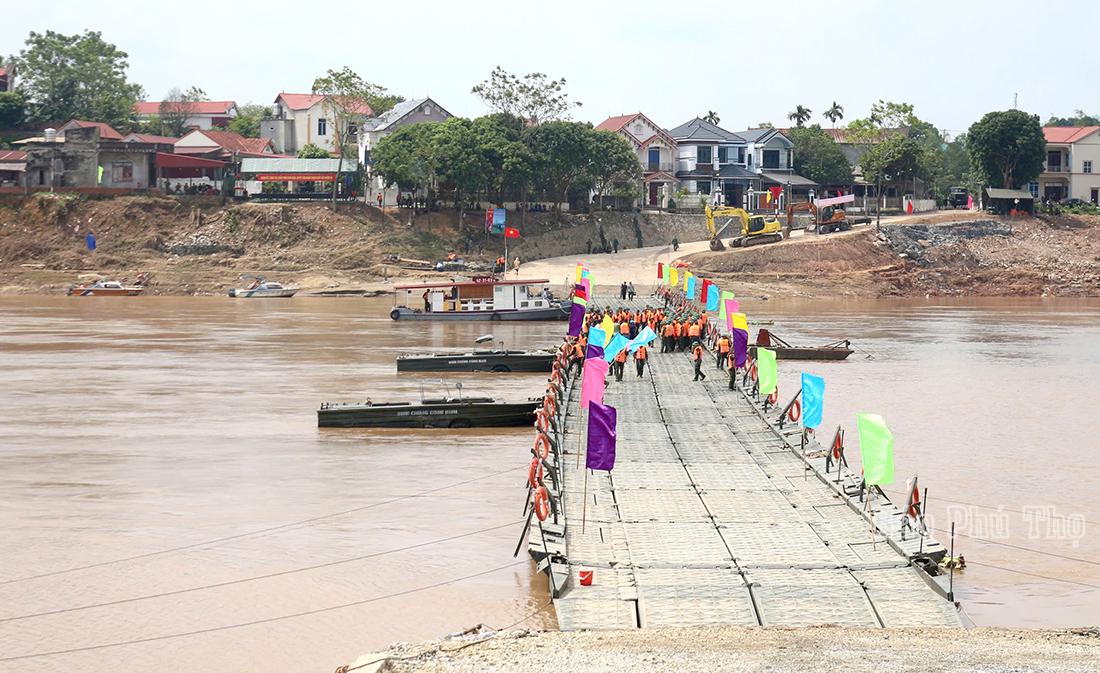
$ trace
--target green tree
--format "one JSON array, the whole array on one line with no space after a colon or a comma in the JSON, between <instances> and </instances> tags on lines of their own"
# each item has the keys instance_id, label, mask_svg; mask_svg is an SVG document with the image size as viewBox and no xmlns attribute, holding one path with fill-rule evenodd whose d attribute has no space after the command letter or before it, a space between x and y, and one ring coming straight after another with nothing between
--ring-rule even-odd
<instances>
[{"instance_id":1,"label":"green tree","mask_svg":"<svg viewBox=\"0 0 1100 673\"><path fill-rule=\"evenodd\" d=\"M297 158L305 158L309 159L324 158L332 158L332 155L325 149L313 143L307 143L297 153Z\"/></svg>"},{"instance_id":2,"label":"green tree","mask_svg":"<svg viewBox=\"0 0 1100 673\"><path fill-rule=\"evenodd\" d=\"M795 172L823 185L831 183L848 183L852 181L852 168L840 147L817 123L808 127L797 127L790 129L787 134L794 144L793 168Z\"/></svg>"},{"instance_id":3,"label":"green tree","mask_svg":"<svg viewBox=\"0 0 1100 673\"><path fill-rule=\"evenodd\" d=\"M161 129L160 135L179 138L186 134L189 130L188 120L195 115L197 109L195 104L209 100L204 91L200 88L193 86L186 91L182 91L178 87L170 89L159 105L158 112Z\"/></svg>"},{"instance_id":4,"label":"green tree","mask_svg":"<svg viewBox=\"0 0 1100 673\"><path fill-rule=\"evenodd\" d=\"M804 123L810 119L812 115L812 110L801 105L798 105L795 110L791 112L787 115L788 119L795 122L796 126L800 127L804 125Z\"/></svg>"},{"instance_id":5,"label":"green tree","mask_svg":"<svg viewBox=\"0 0 1100 673\"><path fill-rule=\"evenodd\" d=\"M1038 116L1014 109L988 113L969 128L967 135L967 149L971 165L987 185L997 188L1019 188L1036 178L1042 172L1046 153L1045 137Z\"/></svg>"},{"instance_id":6,"label":"green tree","mask_svg":"<svg viewBox=\"0 0 1100 673\"><path fill-rule=\"evenodd\" d=\"M451 182L455 189L456 206L461 214L468 197L478 192L485 187L489 168L489 161L481 152L480 139L472 121L466 118L452 117L441 123L434 129L430 139L434 146L434 156L439 159L441 178Z\"/></svg>"},{"instance_id":7,"label":"green tree","mask_svg":"<svg viewBox=\"0 0 1100 673\"><path fill-rule=\"evenodd\" d=\"M335 134L334 145L339 152L338 175L343 169L344 158L348 156L358 157L357 130L371 116L381 115L402 99L396 96L387 95L384 87L367 82L345 65L340 71L329 69L325 75L314 80L312 88L312 94L325 96L322 107L332 118ZM336 210L337 179L332 186L332 209Z\"/></svg>"},{"instance_id":8,"label":"green tree","mask_svg":"<svg viewBox=\"0 0 1100 673\"><path fill-rule=\"evenodd\" d=\"M766 129L774 129L775 127L772 122L760 122L757 126L757 128Z\"/></svg>"},{"instance_id":9,"label":"green tree","mask_svg":"<svg viewBox=\"0 0 1100 673\"><path fill-rule=\"evenodd\" d=\"M718 125L720 122L720 118L717 112L713 111L708 111L706 115L702 119L702 120L714 125Z\"/></svg>"},{"instance_id":10,"label":"green tree","mask_svg":"<svg viewBox=\"0 0 1100 673\"><path fill-rule=\"evenodd\" d=\"M928 158L926 149L916 140L899 134L871 147L860 159L860 164L864 177L879 184L891 181L901 182L926 177L928 169Z\"/></svg>"},{"instance_id":11,"label":"green tree","mask_svg":"<svg viewBox=\"0 0 1100 673\"><path fill-rule=\"evenodd\" d=\"M18 92L5 92L0 94L0 131L17 128L23 123L25 111L25 101L22 94Z\"/></svg>"},{"instance_id":12,"label":"green tree","mask_svg":"<svg viewBox=\"0 0 1100 673\"><path fill-rule=\"evenodd\" d=\"M396 185L403 190L414 190L423 188L427 191L429 213L434 200L435 185L440 175L442 166L435 137L440 122L422 122L403 126L384 138L372 149L373 169L376 175L381 176L385 185Z\"/></svg>"},{"instance_id":13,"label":"green tree","mask_svg":"<svg viewBox=\"0 0 1100 673\"><path fill-rule=\"evenodd\" d=\"M560 121L554 121L531 128L528 134L527 144L535 158L536 182L550 194L557 210L560 203L567 201L571 190L589 183L591 175L592 153L592 127L589 123Z\"/></svg>"},{"instance_id":14,"label":"green tree","mask_svg":"<svg viewBox=\"0 0 1100 673\"><path fill-rule=\"evenodd\" d=\"M263 118L273 115L271 107L250 102L239 107L237 116L232 119L226 129L247 138L260 138L260 123Z\"/></svg>"},{"instance_id":15,"label":"green tree","mask_svg":"<svg viewBox=\"0 0 1100 673\"><path fill-rule=\"evenodd\" d=\"M1069 127L1079 127L1100 125L1100 117L1087 114L1082 110L1078 109L1072 117L1059 117L1052 115L1046 123L1046 126Z\"/></svg>"},{"instance_id":16,"label":"green tree","mask_svg":"<svg viewBox=\"0 0 1100 673\"><path fill-rule=\"evenodd\" d=\"M29 103L30 115L34 120L59 122L75 119L103 122L121 128L129 126L134 116L133 104L144 97L144 91L140 85L126 81L127 53L104 41L99 32L86 31L82 34L69 36L49 30L44 33L30 32L25 48L13 60L21 76L20 88Z\"/></svg>"},{"instance_id":17,"label":"green tree","mask_svg":"<svg viewBox=\"0 0 1100 673\"><path fill-rule=\"evenodd\" d=\"M555 80L547 80L546 74L537 72L528 74L522 77L510 74L497 65L488 79L473 87L471 91L492 111L512 114L527 120L533 125L554 121L568 119L570 110L575 107L580 107L582 103L568 100L568 94L562 92L566 83L565 77Z\"/></svg>"},{"instance_id":18,"label":"green tree","mask_svg":"<svg viewBox=\"0 0 1100 673\"><path fill-rule=\"evenodd\" d=\"M835 129L837 120L843 120L844 116L844 108L835 101L833 101L832 106L823 113L823 117L827 119L832 123L832 127Z\"/></svg>"},{"instance_id":19,"label":"green tree","mask_svg":"<svg viewBox=\"0 0 1100 673\"><path fill-rule=\"evenodd\" d=\"M598 207L602 212L604 204L604 196L615 191L618 185L635 183L641 176L641 167L638 157L633 148L625 138L618 134L607 130L592 130L588 142L589 179L598 197Z\"/></svg>"}]
</instances>

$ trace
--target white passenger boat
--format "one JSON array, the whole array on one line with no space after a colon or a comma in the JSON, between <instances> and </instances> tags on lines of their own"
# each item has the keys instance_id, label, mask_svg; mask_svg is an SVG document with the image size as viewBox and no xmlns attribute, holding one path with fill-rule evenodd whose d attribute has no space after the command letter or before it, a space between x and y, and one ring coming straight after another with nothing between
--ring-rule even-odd
<instances>
[{"instance_id":1,"label":"white passenger boat","mask_svg":"<svg viewBox=\"0 0 1100 673\"><path fill-rule=\"evenodd\" d=\"M511 280L498 280L489 275L465 280L395 286L395 305L389 314L393 320L480 321L515 321L564 320L569 317L569 305L556 301L547 287L535 293L535 286L549 284L549 279Z\"/></svg>"},{"instance_id":2,"label":"white passenger boat","mask_svg":"<svg viewBox=\"0 0 1100 673\"><path fill-rule=\"evenodd\" d=\"M254 279L246 288L230 288L227 296L242 298L288 298L293 296L301 289L297 287L286 287L277 282L269 281L261 277L242 274L241 279Z\"/></svg>"}]
</instances>

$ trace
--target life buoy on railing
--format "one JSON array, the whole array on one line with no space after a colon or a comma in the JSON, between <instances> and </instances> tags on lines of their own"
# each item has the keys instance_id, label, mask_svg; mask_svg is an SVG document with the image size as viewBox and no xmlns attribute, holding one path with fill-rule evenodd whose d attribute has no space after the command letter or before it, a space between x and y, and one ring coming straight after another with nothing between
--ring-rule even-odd
<instances>
[{"instance_id":1,"label":"life buoy on railing","mask_svg":"<svg viewBox=\"0 0 1100 673\"><path fill-rule=\"evenodd\" d=\"M544 396L543 404L543 408L547 410L551 415L556 415L557 411L557 407L556 400L553 396Z\"/></svg>"},{"instance_id":2,"label":"life buoy on railing","mask_svg":"<svg viewBox=\"0 0 1100 673\"><path fill-rule=\"evenodd\" d=\"M801 407L800 402L796 399L789 408L788 412L788 416L791 422L797 422L801 415Z\"/></svg>"},{"instance_id":3,"label":"life buoy on railing","mask_svg":"<svg viewBox=\"0 0 1100 673\"><path fill-rule=\"evenodd\" d=\"M532 489L537 489L543 479L543 468L540 460L538 457L534 457L531 462L529 469L529 484Z\"/></svg>"},{"instance_id":4,"label":"life buoy on railing","mask_svg":"<svg viewBox=\"0 0 1100 673\"><path fill-rule=\"evenodd\" d=\"M757 366L755 360L749 365L749 376L753 381L757 381L758 377Z\"/></svg>"},{"instance_id":5,"label":"life buoy on railing","mask_svg":"<svg viewBox=\"0 0 1100 673\"><path fill-rule=\"evenodd\" d=\"M551 423L550 418L545 410L540 408L536 412L536 428L540 431L546 434L549 434L551 427Z\"/></svg>"},{"instance_id":6,"label":"life buoy on railing","mask_svg":"<svg viewBox=\"0 0 1100 673\"><path fill-rule=\"evenodd\" d=\"M771 393L767 398L768 403L773 405L777 403L778 397L778 393L777 389Z\"/></svg>"},{"instance_id":7,"label":"life buoy on railing","mask_svg":"<svg viewBox=\"0 0 1100 673\"><path fill-rule=\"evenodd\" d=\"M536 515L540 521L545 521L549 515L549 494L544 486L539 486L535 492L534 506Z\"/></svg>"},{"instance_id":8,"label":"life buoy on railing","mask_svg":"<svg viewBox=\"0 0 1100 673\"><path fill-rule=\"evenodd\" d=\"M544 459L548 457L551 448L549 438L544 432L538 432L533 449L535 454L539 455ZM542 447L542 451L539 451L540 443Z\"/></svg>"}]
</instances>

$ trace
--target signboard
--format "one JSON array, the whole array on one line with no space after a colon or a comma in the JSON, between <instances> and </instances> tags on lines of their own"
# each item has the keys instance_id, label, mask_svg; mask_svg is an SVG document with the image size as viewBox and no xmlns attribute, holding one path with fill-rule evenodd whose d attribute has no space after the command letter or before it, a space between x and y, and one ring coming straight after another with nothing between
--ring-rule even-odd
<instances>
[{"instance_id":1,"label":"signboard","mask_svg":"<svg viewBox=\"0 0 1100 673\"><path fill-rule=\"evenodd\" d=\"M841 204L854 202L856 198L854 194L847 195L824 199L820 199L816 200L816 205L819 207L833 206Z\"/></svg>"},{"instance_id":2,"label":"signboard","mask_svg":"<svg viewBox=\"0 0 1100 673\"><path fill-rule=\"evenodd\" d=\"M293 181L297 182L304 181L308 182L313 181L334 181L337 176L333 173L271 173L269 174L256 174L255 180L262 182L274 182Z\"/></svg>"},{"instance_id":3,"label":"signboard","mask_svg":"<svg viewBox=\"0 0 1100 673\"><path fill-rule=\"evenodd\" d=\"M492 234L497 234L504 233L506 216L506 210L502 208L497 209L490 209L486 211L486 232Z\"/></svg>"},{"instance_id":4,"label":"signboard","mask_svg":"<svg viewBox=\"0 0 1100 673\"><path fill-rule=\"evenodd\" d=\"M480 284L491 284L495 282L494 276L491 275L487 276L476 276L472 277L472 282Z\"/></svg>"}]
</instances>

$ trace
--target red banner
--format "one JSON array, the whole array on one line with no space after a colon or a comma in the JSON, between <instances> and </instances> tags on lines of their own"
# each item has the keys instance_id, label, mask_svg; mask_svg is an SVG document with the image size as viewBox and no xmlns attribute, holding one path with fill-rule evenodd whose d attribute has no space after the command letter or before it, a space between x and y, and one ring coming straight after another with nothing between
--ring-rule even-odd
<instances>
[{"instance_id":1,"label":"red banner","mask_svg":"<svg viewBox=\"0 0 1100 673\"><path fill-rule=\"evenodd\" d=\"M289 173L273 173L271 174L260 174L256 175L255 180L262 182L275 182L292 181L299 182L304 181L308 182L317 181L325 181L330 182L335 180L336 176L334 173L299 173L295 174Z\"/></svg>"}]
</instances>

